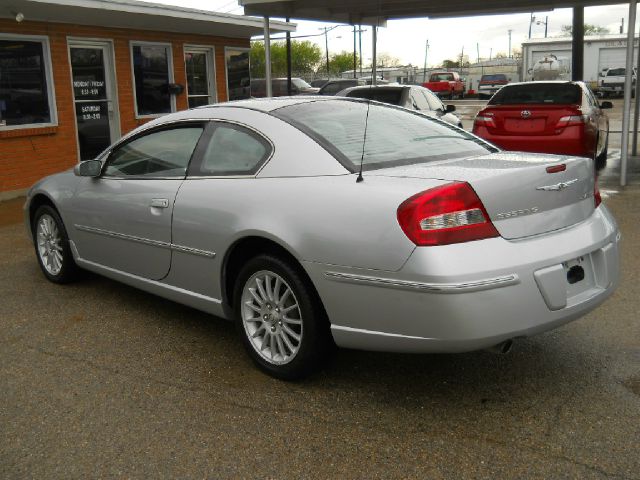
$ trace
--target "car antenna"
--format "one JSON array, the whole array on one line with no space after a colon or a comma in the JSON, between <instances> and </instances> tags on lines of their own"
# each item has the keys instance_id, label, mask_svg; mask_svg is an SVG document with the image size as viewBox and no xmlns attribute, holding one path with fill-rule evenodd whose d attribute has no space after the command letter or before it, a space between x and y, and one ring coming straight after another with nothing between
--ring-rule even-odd
<instances>
[{"instance_id":1,"label":"car antenna","mask_svg":"<svg viewBox=\"0 0 640 480\"><path fill-rule=\"evenodd\" d=\"M365 152L367 134L368 120L369 113L370 107L370 99L367 102L367 111L365 121L365 125L363 143L362 152L358 176L355 183L361 183L364 179L362 175L363 169L363 164Z\"/></svg>"}]
</instances>

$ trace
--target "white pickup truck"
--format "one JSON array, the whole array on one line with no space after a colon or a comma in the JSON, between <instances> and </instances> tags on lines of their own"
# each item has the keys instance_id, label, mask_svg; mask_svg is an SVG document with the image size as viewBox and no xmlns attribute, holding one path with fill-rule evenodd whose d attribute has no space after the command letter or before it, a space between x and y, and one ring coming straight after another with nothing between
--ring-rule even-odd
<instances>
[{"instance_id":1,"label":"white pickup truck","mask_svg":"<svg viewBox=\"0 0 640 480\"><path fill-rule=\"evenodd\" d=\"M626 75L626 67L615 67L611 68L603 69L600 75L601 79L598 86L598 92L603 97L608 97L609 95L618 96L624 96L624 87ZM634 66L632 77L632 85L635 86L636 80L637 70Z\"/></svg>"}]
</instances>

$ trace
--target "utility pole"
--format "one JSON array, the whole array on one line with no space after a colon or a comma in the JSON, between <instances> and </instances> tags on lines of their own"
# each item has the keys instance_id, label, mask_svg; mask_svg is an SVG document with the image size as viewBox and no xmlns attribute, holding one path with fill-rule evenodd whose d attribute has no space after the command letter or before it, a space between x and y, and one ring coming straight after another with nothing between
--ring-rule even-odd
<instances>
[{"instance_id":1,"label":"utility pole","mask_svg":"<svg viewBox=\"0 0 640 480\"><path fill-rule=\"evenodd\" d=\"M532 26L535 20L535 18L532 11L530 18L530 22L529 29L528 38L531 39L532 33Z\"/></svg>"},{"instance_id":2,"label":"utility pole","mask_svg":"<svg viewBox=\"0 0 640 480\"><path fill-rule=\"evenodd\" d=\"M326 63L327 77L330 78L329 63L328 39L328 31L332 30L334 28L332 27L321 27L320 29L324 31L325 39L326 60Z\"/></svg>"},{"instance_id":3,"label":"utility pole","mask_svg":"<svg viewBox=\"0 0 640 480\"><path fill-rule=\"evenodd\" d=\"M425 49L424 65L423 74L423 83L426 83L426 76L427 62L427 58L429 46L429 41L428 39L426 40Z\"/></svg>"},{"instance_id":4,"label":"utility pole","mask_svg":"<svg viewBox=\"0 0 640 480\"><path fill-rule=\"evenodd\" d=\"M512 32L514 30L510 29L508 31L509 43L508 58L512 58L511 50L511 46Z\"/></svg>"},{"instance_id":5,"label":"utility pole","mask_svg":"<svg viewBox=\"0 0 640 480\"><path fill-rule=\"evenodd\" d=\"M546 16L545 19L545 38L547 38L548 30L548 16Z\"/></svg>"},{"instance_id":6,"label":"utility pole","mask_svg":"<svg viewBox=\"0 0 640 480\"><path fill-rule=\"evenodd\" d=\"M358 26L359 38L359 76L362 77L362 64L363 60L362 55L362 32L364 31L361 26L361 25Z\"/></svg>"},{"instance_id":7,"label":"utility pole","mask_svg":"<svg viewBox=\"0 0 640 480\"><path fill-rule=\"evenodd\" d=\"M356 27L357 26L353 25L353 79L357 78L356 67L357 69L357 63L356 42Z\"/></svg>"},{"instance_id":8,"label":"utility pole","mask_svg":"<svg viewBox=\"0 0 640 480\"><path fill-rule=\"evenodd\" d=\"M622 18L621 19L620 34L623 34L624 32L624 17Z\"/></svg>"}]
</instances>

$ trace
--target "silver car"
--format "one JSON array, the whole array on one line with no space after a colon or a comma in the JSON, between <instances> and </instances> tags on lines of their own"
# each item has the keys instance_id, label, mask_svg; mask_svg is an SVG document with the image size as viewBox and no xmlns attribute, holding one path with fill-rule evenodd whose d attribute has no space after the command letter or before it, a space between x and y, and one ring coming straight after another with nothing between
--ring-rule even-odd
<instances>
[{"instance_id":1,"label":"silver car","mask_svg":"<svg viewBox=\"0 0 640 480\"><path fill-rule=\"evenodd\" d=\"M243 342L256 364L271 375L286 379L303 377L324 363L334 346L396 352L460 352L493 347L506 350L513 339L552 329L588 313L605 300L617 286L619 232L614 218L600 200L591 159L505 152L464 131L421 114L375 102L333 97L297 97L218 104L165 116L136 129L95 159L77 164L76 169L45 178L29 190L24 215L43 274L54 283L71 282L82 268L236 322Z\"/></svg>"},{"instance_id":2,"label":"silver car","mask_svg":"<svg viewBox=\"0 0 640 480\"><path fill-rule=\"evenodd\" d=\"M454 113L456 109L455 105L444 105L438 96L428 89L420 86L410 85L385 85L381 86L360 86L347 88L335 94L336 96L340 96L352 98L359 98L377 101L403 107L412 110L416 110L434 118L436 118L456 126L463 128L463 125L459 117Z\"/></svg>"}]
</instances>

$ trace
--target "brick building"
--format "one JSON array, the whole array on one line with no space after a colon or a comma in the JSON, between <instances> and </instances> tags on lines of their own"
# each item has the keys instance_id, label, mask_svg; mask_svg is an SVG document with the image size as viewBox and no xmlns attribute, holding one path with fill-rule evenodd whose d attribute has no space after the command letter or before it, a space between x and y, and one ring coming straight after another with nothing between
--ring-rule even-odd
<instances>
[{"instance_id":1,"label":"brick building","mask_svg":"<svg viewBox=\"0 0 640 480\"><path fill-rule=\"evenodd\" d=\"M122 135L152 118L174 111L211 103L247 97L249 93L249 37L263 33L262 19L153 4L132 0L12 0L0 2L0 200L21 195L36 181L45 176L71 167L79 160L91 158ZM294 30L294 25L271 21L272 32Z\"/></svg>"}]
</instances>

